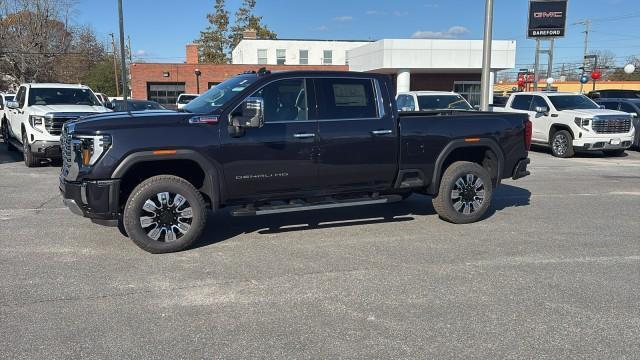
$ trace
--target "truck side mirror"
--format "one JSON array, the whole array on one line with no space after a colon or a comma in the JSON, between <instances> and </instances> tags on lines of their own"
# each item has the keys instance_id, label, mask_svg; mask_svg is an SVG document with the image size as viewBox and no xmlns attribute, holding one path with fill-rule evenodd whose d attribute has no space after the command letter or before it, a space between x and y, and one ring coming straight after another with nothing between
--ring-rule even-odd
<instances>
[{"instance_id":1,"label":"truck side mirror","mask_svg":"<svg viewBox=\"0 0 640 360\"><path fill-rule=\"evenodd\" d=\"M264 101L262 98L254 97L249 97L244 100L241 106L242 110L242 114L233 117L232 120L233 125L237 127L252 128L261 128L264 124Z\"/></svg>"},{"instance_id":2,"label":"truck side mirror","mask_svg":"<svg viewBox=\"0 0 640 360\"><path fill-rule=\"evenodd\" d=\"M6 106L10 109L18 109L19 107L19 106L18 102L14 101L8 101L6 104Z\"/></svg>"},{"instance_id":3,"label":"truck side mirror","mask_svg":"<svg viewBox=\"0 0 640 360\"><path fill-rule=\"evenodd\" d=\"M537 106L535 109L536 113L541 114L547 114L549 111L548 107L542 106Z\"/></svg>"}]
</instances>

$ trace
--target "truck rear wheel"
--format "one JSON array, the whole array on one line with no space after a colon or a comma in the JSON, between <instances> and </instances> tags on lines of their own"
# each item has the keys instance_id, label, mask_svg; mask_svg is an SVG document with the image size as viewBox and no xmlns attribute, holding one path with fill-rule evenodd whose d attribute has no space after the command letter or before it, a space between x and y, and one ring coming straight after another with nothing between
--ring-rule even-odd
<instances>
[{"instance_id":1,"label":"truck rear wheel","mask_svg":"<svg viewBox=\"0 0 640 360\"><path fill-rule=\"evenodd\" d=\"M569 131L565 130L559 130L553 134L550 143L551 148L553 156L561 158L569 158L574 156L575 152L573 146L573 137Z\"/></svg>"},{"instance_id":2,"label":"truck rear wheel","mask_svg":"<svg viewBox=\"0 0 640 360\"><path fill-rule=\"evenodd\" d=\"M183 250L189 247L197 241L205 228L207 217L206 204L201 194L191 183L179 177L168 175L162 175L149 178L141 183L133 190L128 199L125 207L123 219L125 230L134 243L144 250L151 253L169 253Z\"/></svg>"},{"instance_id":3,"label":"truck rear wheel","mask_svg":"<svg viewBox=\"0 0 640 360\"><path fill-rule=\"evenodd\" d=\"M34 154L32 152L28 143L26 132L22 137L24 162L26 166L30 168L39 166L41 163L41 159Z\"/></svg>"},{"instance_id":4,"label":"truck rear wheel","mask_svg":"<svg viewBox=\"0 0 640 360\"><path fill-rule=\"evenodd\" d=\"M441 218L452 223L459 224L473 223L481 219L489 208L492 198L493 187L491 178L486 169L476 163L460 161L452 164L446 169L440 183L438 195L433 198L433 206Z\"/></svg>"}]
</instances>

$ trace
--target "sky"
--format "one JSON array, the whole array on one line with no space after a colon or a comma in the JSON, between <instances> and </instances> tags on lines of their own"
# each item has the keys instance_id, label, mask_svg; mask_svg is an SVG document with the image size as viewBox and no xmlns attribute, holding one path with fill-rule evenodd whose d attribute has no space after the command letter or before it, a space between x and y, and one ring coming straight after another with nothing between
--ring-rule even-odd
<instances>
[{"instance_id":1,"label":"sky","mask_svg":"<svg viewBox=\"0 0 640 360\"><path fill-rule=\"evenodd\" d=\"M282 38L375 40L385 38L409 38L414 37L464 39L482 39L485 1L479 0L257 0L256 14L263 16L263 21ZM150 62L184 62L185 44L192 42L207 25L206 14L213 11L214 0L123 0L126 35L131 37L134 59ZM584 40L584 26L571 24L586 18L593 20L589 49L613 51L619 65L623 65L625 58L632 54L640 55L640 0L569 0L567 35L556 42L555 65L565 62L581 62ZM528 0L494 0L494 40L517 40L516 68L533 63L536 41L526 39ZM73 16L76 23L90 25L105 42L111 32L118 34L117 0L79 0ZM242 0L227 0L227 6L232 16Z\"/></svg>"}]
</instances>

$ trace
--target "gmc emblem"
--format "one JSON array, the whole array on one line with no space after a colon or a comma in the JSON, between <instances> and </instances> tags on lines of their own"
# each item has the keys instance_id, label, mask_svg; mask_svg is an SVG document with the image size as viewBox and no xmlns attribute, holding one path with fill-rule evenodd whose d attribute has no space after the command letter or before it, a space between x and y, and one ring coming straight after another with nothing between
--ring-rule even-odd
<instances>
[{"instance_id":1,"label":"gmc emblem","mask_svg":"<svg viewBox=\"0 0 640 360\"><path fill-rule=\"evenodd\" d=\"M534 18L562 18L563 16L563 12L533 12Z\"/></svg>"}]
</instances>

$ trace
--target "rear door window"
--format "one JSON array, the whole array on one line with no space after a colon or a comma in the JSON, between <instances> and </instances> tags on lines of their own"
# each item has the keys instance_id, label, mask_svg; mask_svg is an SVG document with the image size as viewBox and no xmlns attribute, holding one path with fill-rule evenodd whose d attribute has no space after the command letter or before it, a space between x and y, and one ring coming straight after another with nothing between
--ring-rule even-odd
<instances>
[{"instance_id":1,"label":"rear door window","mask_svg":"<svg viewBox=\"0 0 640 360\"><path fill-rule=\"evenodd\" d=\"M349 119L364 119L377 118L376 101L375 93L372 79L336 78L329 78L325 79L316 79L315 84L317 93L318 105L318 120L324 120Z\"/></svg>"},{"instance_id":2,"label":"rear door window","mask_svg":"<svg viewBox=\"0 0 640 360\"><path fill-rule=\"evenodd\" d=\"M531 102L533 97L532 95L516 95L513 100L512 105L511 103L511 108L519 110L522 110L529 111Z\"/></svg>"}]
</instances>

